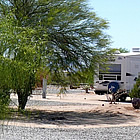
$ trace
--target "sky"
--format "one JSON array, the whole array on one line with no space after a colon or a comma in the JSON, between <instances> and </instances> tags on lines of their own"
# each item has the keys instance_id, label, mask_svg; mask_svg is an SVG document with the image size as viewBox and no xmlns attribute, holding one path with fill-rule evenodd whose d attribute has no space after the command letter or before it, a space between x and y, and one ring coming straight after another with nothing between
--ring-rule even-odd
<instances>
[{"instance_id":1,"label":"sky","mask_svg":"<svg viewBox=\"0 0 140 140\"><path fill-rule=\"evenodd\" d=\"M88 2L89 7L93 9L93 10L97 15L97 16L102 18L108 21L109 23L109 28L107 32L111 37L111 41L113 42L111 45L112 48L125 48L130 51L135 47L139 47L140 49L140 0L87 0Z\"/></svg>"}]
</instances>

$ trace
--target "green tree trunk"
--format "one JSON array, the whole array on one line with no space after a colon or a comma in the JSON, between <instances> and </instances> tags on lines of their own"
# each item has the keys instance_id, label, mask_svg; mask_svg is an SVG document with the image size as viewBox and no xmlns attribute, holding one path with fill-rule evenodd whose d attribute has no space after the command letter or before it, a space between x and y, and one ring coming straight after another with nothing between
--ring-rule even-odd
<instances>
[{"instance_id":1,"label":"green tree trunk","mask_svg":"<svg viewBox=\"0 0 140 140\"><path fill-rule=\"evenodd\" d=\"M19 104L18 109L20 110L24 110L28 99L28 94L24 93L20 92L22 91L17 91L18 99L18 106Z\"/></svg>"}]
</instances>

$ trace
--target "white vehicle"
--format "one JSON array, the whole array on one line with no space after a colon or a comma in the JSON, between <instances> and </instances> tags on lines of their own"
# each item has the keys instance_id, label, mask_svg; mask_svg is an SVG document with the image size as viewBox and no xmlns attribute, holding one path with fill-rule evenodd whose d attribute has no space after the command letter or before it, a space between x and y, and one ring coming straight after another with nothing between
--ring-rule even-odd
<instances>
[{"instance_id":1,"label":"white vehicle","mask_svg":"<svg viewBox=\"0 0 140 140\"><path fill-rule=\"evenodd\" d=\"M94 83L95 93L99 94L106 93L107 93L109 89L109 87L108 87L111 82L115 82L119 84L119 89L120 89L127 92L128 93L130 92L136 82L136 79L139 78L140 78L140 51L137 52L136 53L137 48L133 48L133 52L129 53L121 53L115 54L114 59L108 62L108 70L106 71L102 71L102 68L99 66L100 67L98 71L98 75L95 76L94 81L95 85ZM140 48L138 48L139 50L140 50Z\"/></svg>"}]
</instances>

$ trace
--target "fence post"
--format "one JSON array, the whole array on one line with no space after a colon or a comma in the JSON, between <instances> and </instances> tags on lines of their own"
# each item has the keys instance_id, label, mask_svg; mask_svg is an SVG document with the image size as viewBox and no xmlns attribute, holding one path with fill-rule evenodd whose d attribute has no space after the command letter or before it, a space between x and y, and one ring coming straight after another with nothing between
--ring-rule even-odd
<instances>
[{"instance_id":1,"label":"fence post","mask_svg":"<svg viewBox=\"0 0 140 140\"><path fill-rule=\"evenodd\" d=\"M42 98L46 98L46 94L47 84L47 79L44 79L43 77L43 89Z\"/></svg>"}]
</instances>

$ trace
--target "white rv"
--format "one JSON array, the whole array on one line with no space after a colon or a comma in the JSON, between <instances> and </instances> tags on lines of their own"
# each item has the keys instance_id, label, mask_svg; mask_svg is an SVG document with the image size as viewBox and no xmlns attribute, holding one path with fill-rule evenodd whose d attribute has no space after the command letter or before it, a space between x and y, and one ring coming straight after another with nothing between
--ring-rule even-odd
<instances>
[{"instance_id":1,"label":"white rv","mask_svg":"<svg viewBox=\"0 0 140 140\"><path fill-rule=\"evenodd\" d=\"M99 68L98 73L98 74L94 79L94 83L95 93L99 94L108 92L108 87L109 83L114 82L118 83L120 85L120 89L125 91L128 93L130 92L136 82L136 79L139 78L140 78L140 52L137 52L136 49L133 48L133 52L129 53L123 53L115 54L114 59L108 62L108 69L109 70L105 71L100 70L103 68Z\"/></svg>"}]
</instances>

